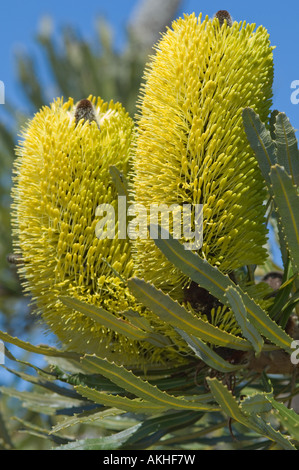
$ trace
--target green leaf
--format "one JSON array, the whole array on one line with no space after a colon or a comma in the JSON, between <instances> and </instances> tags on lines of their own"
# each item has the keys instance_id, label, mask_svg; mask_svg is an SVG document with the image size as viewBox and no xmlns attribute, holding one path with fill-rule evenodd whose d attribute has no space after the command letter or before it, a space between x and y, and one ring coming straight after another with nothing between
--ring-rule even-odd
<instances>
[{"instance_id":1,"label":"green leaf","mask_svg":"<svg viewBox=\"0 0 299 470\"><path fill-rule=\"evenodd\" d=\"M207 381L211 391L216 401L220 406L224 413L229 416L235 420L248 427L249 427L249 420L247 415L243 413L240 407L235 398L229 390L219 380L215 378L211 378L207 377Z\"/></svg>"},{"instance_id":2,"label":"green leaf","mask_svg":"<svg viewBox=\"0 0 299 470\"><path fill-rule=\"evenodd\" d=\"M138 424L118 433L103 437L85 439L76 441L65 445L60 446L55 448L55 450L116 450L121 448L131 436L138 432L139 428L142 426L142 422Z\"/></svg>"},{"instance_id":3,"label":"green leaf","mask_svg":"<svg viewBox=\"0 0 299 470\"><path fill-rule=\"evenodd\" d=\"M261 336L254 326L248 321L246 309L241 296L235 287L229 286L226 290L226 295L233 312L238 323L241 329L243 335L252 345L256 353L256 354L260 354L263 346L263 340Z\"/></svg>"},{"instance_id":4,"label":"green leaf","mask_svg":"<svg viewBox=\"0 0 299 470\"><path fill-rule=\"evenodd\" d=\"M283 276L282 283L275 295L275 300L273 304L268 312L269 316L277 321L283 308L286 304L290 296L293 287L293 283L295 276L290 277L291 275L291 265L289 257L288 258L285 267Z\"/></svg>"},{"instance_id":5,"label":"green leaf","mask_svg":"<svg viewBox=\"0 0 299 470\"><path fill-rule=\"evenodd\" d=\"M293 410L288 408L283 404L276 401L273 397L267 399L278 412L278 417L281 423L293 439L297 440L299 443L299 415Z\"/></svg>"},{"instance_id":6,"label":"green leaf","mask_svg":"<svg viewBox=\"0 0 299 470\"><path fill-rule=\"evenodd\" d=\"M299 186L299 156L298 145L294 129L291 124L288 118L285 114L280 112L276 117L275 129L277 152L277 163L285 168L286 172L291 176L293 185Z\"/></svg>"},{"instance_id":7,"label":"green leaf","mask_svg":"<svg viewBox=\"0 0 299 470\"><path fill-rule=\"evenodd\" d=\"M276 147L272 139L269 131L252 108L245 108L243 111L243 122L246 134L251 147L255 153L262 175L270 188L270 179L269 174L271 166L276 163Z\"/></svg>"},{"instance_id":8,"label":"green leaf","mask_svg":"<svg viewBox=\"0 0 299 470\"><path fill-rule=\"evenodd\" d=\"M185 332L179 329L177 330L195 354L198 357L210 367L220 372L225 373L233 372L240 369L241 365L233 365L226 361L202 341L198 338L191 335L190 336Z\"/></svg>"},{"instance_id":9,"label":"green leaf","mask_svg":"<svg viewBox=\"0 0 299 470\"><path fill-rule=\"evenodd\" d=\"M113 416L118 416L124 413L125 411L114 408L110 408L99 411L96 409L89 410L79 414L74 414L74 415L63 420L51 428L50 434L56 433L60 431L79 424L88 424L93 423L104 420L105 418Z\"/></svg>"},{"instance_id":10,"label":"green leaf","mask_svg":"<svg viewBox=\"0 0 299 470\"><path fill-rule=\"evenodd\" d=\"M103 308L92 305L70 297L60 297L60 300L69 307L85 315L101 325L127 337L134 340L140 341L145 340L159 347L165 346L169 344L169 340L161 335L156 333L149 333L141 329L131 322L117 317Z\"/></svg>"},{"instance_id":11,"label":"green leaf","mask_svg":"<svg viewBox=\"0 0 299 470\"><path fill-rule=\"evenodd\" d=\"M286 327L288 320L297 304L299 303L299 290L297 290L285 304L282 310L281 315L280 323L284 329Z\"/></svg>"},{"instance_id":12,"label":"green leaf","mask_svg":"<svg viewBox=\"0 0 299 470\"><path fill-rule=\"evenodd\" d=\"M49 415L55 415L58 409L65 409L69 408L82 406L85 402L78 397L77 399L73 399L69 397L63 397L55 393L51 394L45 393L37 393L30 391L31 392L24 391L20 391L10 387L0 387L0 392L11 397L17 398L22 401L23 406L31 410Z\"/></svg>"},{"instance_id":13,"label":"green leaf","mask_svg":"<svg viewBox=\"0 0 299 470\"><path fill-rule=\"evenodd\" d=\"M134 450L150 448L156 442L160 440L163 435L170 433L178 429L182 429L195 423L202 415L202 413L194 413L194 411L184 412L179 412L167 413L157 417L148 418L144 421L125 430L110 436L101 437L96 439L87 439L68 444L55 449L56 450L101 450L134 449Z\"/></svg>"},{"instance_id":14,"label":"green leaf","mask_svg":"<svg viewBox=\"0 0 299 470\"><path fill-rule=\"evenodd\" d=\"M74 361L79 362L80 358L79 354L71 352L65 352L51 347L45 346L36 346L12 336L7 333L0 331L0 339L5 342L12 344L26 351L43 355L51 357L59 357Z\"/></svg>"},{"instance_id":15,"label":"green leaf","mask_svg":"<svg viewBox=\"0 0 299 470\"><path fill-rule=\"evenodd\" d=\"M244 411L246 415L250 414L257 414L270 412L272 408L271 404L269 402L268 398L271 393L257 393L248 396L241 402L240 406L243 412Z\"/></svg>"},{"instance_id":16,"label":"green leaf","mask_svg":"<svg viewBox=\"0 0 299 470\"><path fill-rule=\"evenodd\" d=\"M251 349L250 345L244 340L224 331L212 325L208 322L194 316L169 296L143 280L136 278L131 278L128 282L128 286L139 301L151 310L165 322L186 332L200 338L209 343L225 347L230 347L234 349L247 350Z\"/></svg>"},{"instance_id":17,"label":"green leaf","mask_svg":"<svg viewBox=\"0 0 299 470\"><path fill-rule=\"evenodd\" d=\"M203 413L191 411L176 411L172 412L168 412L155 417L150 417L143 421L142 425L138 430L138 432L131 436L126 443L126 448L134 449L134 450L150 448L155 442L160 441L161 437L176 430L180 430L195 423L199 419L203 416Z\"/></svg>"},{"instance_id":18,"label":"green leaf","mask_svg":"<svg viewBox=\"0 0 299 470\"><path fill-rule=\"evenodd\" d=\"M284 168L278 165L274 165L271 169L270 176L275 200L277 207L278 213L283 225L283 230L289 252L292 262L294 271L299 271L299 219L298 215L299 197L297 190L293 184L290 176L286 172Z\"/></svg>"},{"instance_id":19,"label":"green leaf","mask_svg":"<svg viewBox=\"0 0 299 470\"><path fill-rule=\"evenodd\" d=\"M87 355L82 359L82 363L85 367L89 367L91 371L104 375L126 391L132 393L142 399L164 407L170 409L192 409L196 411L217 411L219 408L203 403L201 403L199 397L195 402L190 402L180 397L176 397L165 392L136 376L130 371L121 366L112 363L105 359L102 359L96 356Z\"/></svg>"},{"instance_id":20,"label":"green leaf","mask_svg":"<svg viewBox=\"0 0 299 470\"><path fill-rule=\"evenodd\" d=\"M152 332L152 328L149 321L145 317L141 316L138 312L136 312L131 309L127 311L121 312L122 315L126 317L129 321L137 327L148 332Z\"/></svg>"},{"instance_id":21,"label":"green leaf","mask_svg":"<svg viewBox=\"0 0 299 470\"><path fill-rule=\"evenodd\" d=\"M16 417L14 418L22 427L22 429L18 431L21 432L40 438L38 439L43 439L53 441L54 444L59 445L63 445L69 443L72 439L60 437L59 435L55 435L53 434L49 435L48 429L44 429L31 422Z\"/></svg>"},{"instance_id":22,"label":"green leaf","mask_svg":"<svg viewBox=\"0 0 299 470\"><path fill-rule=\"evenodd\" d=\"M52 377L51 380L52 381L46 380L42 377L38 377L41 375L46 375L46 372L45 372L31 364L23 361L17 361L18 363L34 368L36 372L40 375L36 376L34 376L18 370L15 370L2 366L4 369L20 378L20 379L41 387L45 389L58 394L59 395L77 399L80 399L75 392L66 387L62 387L57 384L52 382L55 380L55 376Z\"/></svg>"},{"instance_id":23,"label":"green leaf","mask_svg":"<svg viewBox=\"0 0 299 470\"><path fill-rule=\"evenodd\" d=\"M131 399L126 397L104 393L94 389L84 386L75 386L78 393L85 397L94 402L102 405L116 408L128 412L137 413L151 414L158 413L164 411L167 407L150 402L138 399Z\"/></svg>"},{"instance_id":24,"label":"green leaf","mask_svg":"<svg viewBox=\"0 0 299 470\"><path fill-rule=\"evenodd\" d=\"M279 113L279 111L277 110L273 110L270 115L269 123L269 127L272 140L274 141L276 140L275 127L276 122L276 118Z\"/></svg>"},{"instance_id":25,"label":"green leaf","mask_svg":"<svg viewBox=\"0 0 299 470\"><path fill-rule=\"evenodd\" d=\"M279 444L283 448L287 450L296 450L294 446L290 443L288 439L275 430L259 416L254 414L248 415L244 413L232 393L219 381L215 378L207 378L208 384L215 399L225 413L236 421L258 433Z\"/></svg>"},{"instance_id":26,"label":"green leaf","mask_svg":"<svg viewBox=\"0 0 299 470\"><path fill-rule=\"evenodd\" d=\"M254 414L252 414L250 418L252 425L256 425L260 429L260 433L264 436L281 446L282 449L287 450L293 450L293 451L297 450L289 440L290 439L286 436L282 435L279 431L275 430L272 426L259 416Z\"/></svg>"},{"instance_id":27,"label":"green leaf","mask_svg":"<svg viewBox=\"0 0 299 470\"><path fill-rule=\"evenodd\" d=\"M234 287L240 294L245 306L248 320L256 327L256 329L268 339L279 347L284 349L291 354L292 350L291 346L292 340L280 326L275 323L259 305L237 286L233 282L230 278L201 258L195 253L189 250L185 250L183 245L177 240L173 239L171 235L163 232L161 238L155 239L154 242L167 258L171 262L187 276L211 293L215 297L219 299L223 304L228 305L228 300L226 296L226 291L228 287ZM267 348L266 344L263 349ZM161 232L165 229L161 228Z\"/></svg>"}]
</instances>

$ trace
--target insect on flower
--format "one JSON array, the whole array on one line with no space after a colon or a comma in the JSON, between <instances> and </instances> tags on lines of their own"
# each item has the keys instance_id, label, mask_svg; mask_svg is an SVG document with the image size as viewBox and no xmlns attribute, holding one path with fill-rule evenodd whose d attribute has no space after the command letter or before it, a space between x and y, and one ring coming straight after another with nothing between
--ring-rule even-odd
<instances>
[{"instance_id":1,"label":"insect on flower","mask_svg":"<svg viewBox=\"0 0 299 470\"><path fill-rule=\"evenodd\" d=\"M216 19L217 17L219 21L220 27L223 25L225 20L226 20L227 24L227 26L231 27L233 23L232 18L228 11L224 10L219 10L215 15Z\"/></svg>"},{"instance_id":2,"label":"insect on flower","mask_svg":"<svg viewBox=\"0 0 299 470\"><path fill-rule=\"evenodd\" d=\"M96 122L99 128L99 126L96 117L94 107L90 100L86 99L83 99L77 104L75 112L75 118L76 126L78 125L79 121L83 119L85 123L88 120L91 124L91 122Z\"/></svg>"}]
</instances>

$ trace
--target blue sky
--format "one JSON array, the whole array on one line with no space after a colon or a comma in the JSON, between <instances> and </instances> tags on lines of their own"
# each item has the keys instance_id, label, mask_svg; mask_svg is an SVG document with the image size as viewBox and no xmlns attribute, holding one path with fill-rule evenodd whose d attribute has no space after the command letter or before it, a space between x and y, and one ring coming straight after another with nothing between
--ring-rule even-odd
<instances>
[{"instance_id":1,"label":"blue sky","mask_svg":"<svg viewBox=\"0 0 299 470\"><path fill-rule=\"evenodd\" d=\"M92 39L95 34L95 18L101 15L107 19L114 29L115 41L118 47L125 39L125 26L139 0L110 0L109 2L101 0L86 0L82 2L74 2L74 0L47 0L43 1L31 0L9 0L1 10L0 47L1 60L0 79L4 82L6 98L13 102L15 106L21 109L24 104L22 95L18 91L15 75L14 55L17 49L32 51L38 59L40 51L34 45L34 37L38 30L41 18L45 15L50 15L53 19L56 32L64 25L71 24L87 39ZM292 92L291 83L295 80L299 80L298 44L298 28L299 6L298 0L291 0L286 2L262 1L253 0L249 2L231 1L217 1L201 2L197 0L184 0L179 14L195 12L211 16L219 9L227 9L236 21L244 20L264 25L269 30L272 44L277 46L274 52L275 70L274 95L274 103L273 107L287 113L293 126L299 129L299 105L292 104L290 98ZM5 105L1 105L0 116L3 112Z\"/></svg>"}]
</instances>

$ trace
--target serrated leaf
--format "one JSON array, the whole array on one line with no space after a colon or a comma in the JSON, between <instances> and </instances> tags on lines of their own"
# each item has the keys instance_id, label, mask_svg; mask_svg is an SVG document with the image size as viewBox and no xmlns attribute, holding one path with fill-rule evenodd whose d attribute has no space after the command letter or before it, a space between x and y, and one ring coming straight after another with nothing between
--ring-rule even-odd
<instances>
[{"instance_id":1,"label":"serrated leaf","mask_svg":"<svg viewBox=\"0 0 299 470\"><path fill-rule=\"evenodd\" d=\"M55 450L116 450L121 448L128 440L131 436L138 432L139 428L142 426L142 422L138 424L118 433L109 436L79 440L55 448Z\"/></svg>"},{"instance_id":2,"label":"serrated leaf","mask_svg":"<svg viewBox=\"0 0 299 470\"><path fill-rule=\"evenodd\" d=\"M147 341L154 344L155 346L162 347L169 344L169 340L161 335L154 333L150 333L141 329L131 322L117 317L103 308L95 306L71 297L60 297L60 300L69 307L85 315L101 325L127 337L134 340L141 341Z\"/></svg>"},{"instance_id":3,"label":"serrated leaf","mask_svg":"<svg viewBox=\"0 0 299 470\"><path fill-rule=\"evenodd\" d=\"M204 415L203 413L191 411L175 411L165 413L156 417L150 417L143 421L142 425L138 430L138 432L131 436L126 443L126 447L134 445L130 448L138 449L146 449L151 447L155 442L160 441L162 436L179 429L182 429L193 424Z\"/></svg>"},{"instance_id":4,"label":"serrated leaf","mask_svg":"<svg viewBox=\"0 0 299 470\"><path fill-rule=\"evenodd\" d=\"M288 408L283 404L278 402L272 397L268 399L271 404L278 412L278 417L281 423L286 430L290 435L292 439L299 441L299 415L293 410Z\"/></svg>"},{"instance_id":5,"label":"serrated leaf","mask_svg":"<svg viewBox=\"0 0 299 470\"><path fill-rule=\"evenodd\" d=\"M164 411L167 407L160 405L155 404L155 403L138 399L131 399L122 396L109 394L84 386L75 386L78 393L92 401L99 404L116 408L127 412L136 413L152 414L157 413Z\"/></svg>"},{"instance_id":6,"label":"serrated leaf","mask_svg":"<svg viewBox=\"0 0 299 470\"><path fill-rule=\"evenodd\" d=\"M190 336L185 332L179 329L177 330L195 354L198 357L210 367L220 372L225 373L233 372L240 369L241 365L233 365L223 359L201 340L191 335Z\"/></svg>"},{"instance_id":7,"label":"serrated leaf","mask_svg":"<svg viewBox=\"0 0 299 470\"><path fill-rule=\"evenodd\" d=\"M0 331L0 338L4 343L6 342L14 345L26 351L51 357L65 358L66 359L76 361L76 362L80 360L80 355L76 353L70 352L66 352L47 346L36 346L29 343L23 341L16 337L12 337L12 336L5 332Z\"/></svg>"},{"instance_id":8,"label":"serrated leaf","mask_svg":"<svg viewBox=\"0 0 299 470\"><path fill-rule=\"evenodd\" d=\"M144 317L142 317L139 313L134 311L131 308L127 311L121 312L123 316L124 316L133 324L137 327L144 330L148 332L152 332L152 328L149 321Z\"/></svg>"},{"instance_id":9,"label":"serrated leaf","mask_svg":"<svg viewBox=\"0 0 299 470\"><path fill-rule=\"evenodd\" d=\"M275 296L275 300L268 313L271 318L276 320L279 316L283 308L286 304L290 296L293 286L293 282L295 278L294 276L290 277L291 275L291 265L289 257L288 258L285 267L283 278L283 284L279 288Z\"/></svg>"},{"instance_id":10,"label":"serrated leaf","mask_svg":"<svg viewBox=\"0 0 299 470\"><path fill-rule=\"evenodd\" d=\"M207 377L206 379L212 393L216 401L224 412L226 414L235 420L248 427L249 427L249 420L247 415L243 413L240 407L235 398L229 390L219 380L215 378L211 378Z\"/></svg>"},{"instance_id":11,"label":"serrated leaf","mask_svg":"<svg viewBox=\"0 0 299 470\"><path fill-rule=\"evenodd\" d=\"M268 399L269 393L255 393L255 394L248 396L243 400L242 401L240 405L242 411L246 414L255 414L266 413L270 411L271 411L272 407Z\"/></svg>"},{"instance_id":12,"label":"serrated leaf","mask_svg":"<svg viewBox=\"0 0 299 470\"><path fill-rule=\"evenodd\" d=\"M128 282L128 286L137 299L151 310L165 322L186 332L200 338L209 343L225 347L230 347L234 349L247 350L251 349L250 345L244 340L222 330L199 318L195 317L182 306L173 300L169 295L164 293L145 281L137 278L131 278Z\"/></svg>"},{"instance_id":13,"label":"serrated leaf","mask_svg":"<svg viewBox=\"0 0 299 470\"><path fill-rule=\"evenodd\" d=\"M21 371L17 371L3 366L4 369L11 373L15 375L22 380L26 381L34 385L37 385L45 389L55 393L59 395L77 399L81 398L75 394L76 393L68 388L59 386L59 385L53 382L56 377L52 377L52 381L46 380L38 376L34 376ZM18 361L19 363L27 365L33 367L40 375L40 369L30 364L23 361Z\"/></svg>"},{"instance_id":14,"label":"serrated leaf","mask_svg":"<svg viewBox=\"0 0 299 470\"><path fill-rule=\"evenodd\" d=\"M287 301L283 307L281 314L280 324L285 328L287 324L288 320L294 309L299 302L299 290L297 290L291 298Z\"/></svg>"},{"instance_id":15,"label":"serrated leaf","mask_svg":"<svg viewBox=\"0 0 299 470\"><path fill-rule=\"evenodd\" d=\"M293 185L299 186L299 157L298 144L295 133L294 129L285 113L280 112L276 117L275 130L277 153L277 163L285 168L286 171L291 177Z\"/></svg>"},{"instance_id":16,"label":"serrated leaf","mask_svg":"<svg viewBox=\"0 0 299 470\"><path fill-rule=\"evenodd\" d=\"M273 428L270 423L267 423L262 417L253 414L250 418L252 425L256 425L260 429L260 433L280 446L285 450L293 450L293 451L297 450L289 440L288 437L287 437L283 435L278 431Z\"/></svg>"},{"instance_id":17,"label":"serrated leaf","mask_svg":"<svg viewBox=\"0 0 299 470\"><path fill-rule=\"evenodd\" d=\"M226 290L226 295L228 299L230 305L235 316L237 322L241 329L243 336L251 343L256 354L258 354L261 352L263 345L263 340L261 336L254 326L248 321L246 309L241 296L237 290L234 287L230 286Z\"/></svg>"},{"instance_id":18,"label":"serrated leaf","mask_svg":"<svg viewBox=\"0 0 299 470\"><path fill-rule=\"evenodd\" d=\"M108 417L113 416L118 416L126 412L119 409L114 408L111 408L99 411L97 409L89 410L84 412L80 414L76 414L70 417L65 419L51 428L50 435L56 433L60 431L79 424L88 424L103 420Z\"/></svg>"},{"instance_id":19,"label":"serrated leaf","mask_svg":"<svg viewBox=\"0 0 299 470\"><path fill-rule=\"evenodd\" d=\"M215 378L207 378L207 381L213 394L215 399L225 413L238 422L258 433L279 444L283 448L287 450L296 450L294 446L289 441L289 440L277 431L273 429L271 425L267 423L259 416L252 414L251 416L244 413L232 393L219 381Z\"/></svg>"},{"instance_id":20,"label":"serrated leaf","mask_svg":"<svg viewBox=\"0 0 299 470\"><path fill-rule=\"evenodd\" d=\"M57 448L54 450L100 450L135 449L147 449L156 442L160 440L162 436L179 428L180 429L191 425L199 419L202 415L201 413L187 412L180 412L168 413L158 417L149 418L144 421L125 430L110 436L101 437L96 439L90 439L78 441Z\"/></svg>"},{"instance_id":21,"label":"serrated leaf","mask_svg":"<svg viewBox=\"0 0 299 470\"><path fill-rule=\"evenodd\" d=\"M245 108L243 111L243 122L246 134L251 147L255 153L262 175L270 188L270 179L269 174L271 165L275 164L277 160L276 157L276 147L272 139L269 131L252 108Z\"/></svg>"},{"instance_id":22,"label":"serrated leaf","mask_svg":"<svg viewBox=\"0 0 299 470\"><path fill-rule=\"evenodd\" d=\"M94 356L87 355L82 359L82 363L92 371L104 375L126 391L132 393L143 400L152 402L155 404L166 407L170 409L182 409L200 411L218 411L217 407L200 402L200 398L196 401L192 402L182 399L184 398L174 396L162 391L148 382L136 376L130 371L107 360Z\"/></svg>"},{"instance_id":23,"label":"serrated leaf","mask_svg":"<svg viewBox=\"0 0 299 470\"><path fill-rule=\"evenodd\" d=\"M46 430L37 425L22 419L15 417L14 419L24 427L24 429L19 429L18 432L22 432L35 436L39 438L45 439L53 441L56 445L61 445L66 444L71 441L69 440L71 439L64 438L57 435L49 435L49 434L48 430Z\"/></svg>"},{"instance_id":24,"label":"serrated leaf","mask_svg":"<svg viewBox=\"0 0 299 470\"><path fill-rule=\"evenodd\" d=\"M248 320L255 326L262 335L279 347L290 353L292 352L291 344L292 340L287 333L268 316L266 312L249 297L239 286L235 285L230 278L196 254L189 250L185 250L182 244L161 228L162 236L154 241L157 246L170 262L171 262L187 276L202 287L209 291L212 295L220 300L223 304L228 305L228 300L226 296L226 289L233 286L240 294L245 306Z\"/></svg>"},{"instance_id":25,"label":"serrated leaf","mask_svg":"<svg viewBox=\"0 0 299 470\"><path fill-rule=\"evenodd\" d=\"M286 239L287 245L294 269L295 267L299 272L299 219L298 215L299 197L297 189L293 184L290 175L289 177L284 168L278 165L271 166L270 176L272 184L272 188L279 215L282 221L284 235Z\"/></svg>"},{"instance_id":26,"label":"serrated leaf","mask_svg":"<svg viewBox=\"0 0 299 470\"><path fill-rule=\"evenodd\" d=\"M20 391L10 387L0 387L0 392L11 397L16 398L22 401L23 405L31 410L44 413L50 415L54 415L60 409L64 409L81 406L84 402L78 395L78 399L73 399L69 397L62 397L59 395L54 393L52 394L30 392L24 391Z\"/></svg>"},{"instance_id":27,"label":"serrated leaf","mask_svg":"<svg viewBox=\"0 0 299 470\"><path fill-rule=\"evenodd\" d=\"M269 128L272 140L274 141L276 140L275 127L276 122L276 118L279 113L279 111L277 110L273 110L270 115L269 124Z\"/></svg>"}]
</instances>

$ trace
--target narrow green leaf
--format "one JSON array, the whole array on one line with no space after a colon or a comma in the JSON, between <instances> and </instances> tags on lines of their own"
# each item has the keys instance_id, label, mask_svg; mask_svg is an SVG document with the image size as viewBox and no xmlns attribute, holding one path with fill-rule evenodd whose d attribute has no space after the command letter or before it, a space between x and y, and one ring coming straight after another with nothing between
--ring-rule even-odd
<instances>
[{"instance_id":1,"label":"narrow green leaf","mask_svg":"<svg viewBox=\"0 0 299 470\"><path fill-rule=\"evenodd\" d=\"M269 403L268 396L272 394L266 393L257 393L248 396L241 402L240 406L242 411L246 414L257 414L270 412L272 408L271 404Z\"/></svg>"},{"instance_id":2,"label":"narrow green leaf","mask_svg":"<svg viewBox=\"0 0 299 470\"><path fill-rule=\"evenodd\" d=\"M299 302L299 290L297 290L294 294L284 306L281 313L280 323L283 328L285 328L287 324L288 320L296 306Z\"/></svg>"},{"instance_id":3,"label":"narrow green leaf","mask_svg":"<svg viewBox=\"0 0 299 470\"><path fill-rule=\"evenodd\" d=\"M286 172L284 168L278 165L273 165L270 174L275 201L277 206L278 212L283 224L283 229L294 270L299 271L299 219L298 215L299 197L297 189L293 184L291 179Z\"/></svg>"},{"instance_id":4,"label":"narrow green leaf","mask_svg":"<svg viewBox=\"0 0 299 470\"><path fill-rule=\"evenodd\" d=\"M241 296L235 287L229 286L226 290L226 295L233 312L238 323L241 329L243 335L252 345L257 355L261 352L263 345L263 340L261 336L254 326L248 321L246 309Z\"/></svg>"},{"instance_id":5,"label":"narrow green leaf","mask_svg":"<svg viewBox=\"0 0 299 470\"><path fill-rule=\"evenodd\" d=\"M89 410L79 414L74 414L74 415L63 420L51 428L50 434L56 433L60 431L79 424L88 424L97 422L101 422L103 420L108 417L122 415L125 411L114 408L105 409L100 411L99 412L97 407L96 409Z\"/></svg>"},{"instance_id":6,"label":"narrow green leaf","mask_svg":"<svg viewBox=\"0 0 299 470\"><path fill-rule=\"evenodd\" d=\"M278 412L278 417L281 423L290 435L292 439L294 439L299 442L299 415L293 410L288 408L283 404L276 401L273 397L269 397L268 399L271 404Z\"/></svg>"},{"instance_id":7,"label":"narrow green leaf","mask_svg":"<svg viewBox=\"0 0 299 470\"><path fill-rule=\"evenodd\" d=\"M203 413L191 411L176 411L172 412L168 412L161 415L147 418L143 421L142 425L138 430L138 432L131 436L126 443L126 447L131 446L135 446L129 448L140 449L146 449L151 447L157 441L161 442L161 437L176 430L190 427L199 419L203 416Z\"/></svg>"},{"instance_id":8,"label":"narrow green leaf","mask_svg":"<svg viewBox=\"0 0 299 470\"><path fill-rule=\"evenodd\" d=\"M39 393L24 391L20 391L10 387L0 387L0 392L11 397L16 398L22 401L23 406L31 410L44 413L48 415L55 415L58 409L64 409L81 406L84 404L84 401L80 399L79 395L77 399L73 399L69 397L63 397L55 393L51 394L45 393Z\"/></svg>"},{"instance_id":9,"label":"narrow green leaf","mask_svg":"<svg viewBox=\"0 0 299 470\"><path fill-rule=\"evenodd\" d=\"M262 175L270 188L270 179L269 174L271 166L276 163L276 148L269 131L252 108L245 108L243 111L243 122L246 134L251 147L255 153Z\"/></svg>"},{"instance_id":10,"label":"narrow green leaf","mask_svg":"<svg viewBox=\"0 0 299 470\"><path fill-rule=\"evenodd\" d=\"M275 129L277 152L277 163L285 168L286 171L291 177L293 185L299 186L299 157L298 144L295 133L294 129L285 113L280 112L276 117Z\"/></svg>"},{"instance_id":11,"label":"narrow green leaf","mask_svg":"<svg viewBox=\"0 0 299 470\"><path fill-rule=\"evenodd\" d=\"M277 321L283 308L288 300L293 287L293 282L295 278L293 275L291 278L291 265L289 257L288 258L285 267L282 282L282 284L277 292L276 291L275 300L273 304L268 312L269 316Z\"/></svg>"},{"instance_id":12,"label":"narrow green leaf","mask_svg":"<svg viewBox=\"0 0 299 470\"><path fill-rule=\"evenodd\" d=\"M18 370L14 370L3 366L2 367L10 373L15 375L22 380L27 382L41 387L62 396L78 399L81 398L73 391L66 387L60 387L57 383L53 383L55 379L54 375L51 377L51 381L44 379L43 376L47 373L29 363L22 361L18 361L18 363L34 368L34 369L38 374L37 376L31 375L24 372ZM42 377L38 376L42 374Z\"/></svg>"},{"instance_id":13,"label":"narrow green leaf","mask_svg":"<svg viewBox=\"0 0 299 470\"><path fill-rule=\"evenodd\" d=\"M198 357L210 367L220 372L225 373L233 372L243 367L239 365L233 365L226 361L202 341L198 338L191 335L190 336L185 332L179 329L177 330L195 354Z\"/></svg>"},{"instance_id":14,"label":"narrow green leaf","mask_svg":"<svg viewBox=\"0 0 299 470\"><path fill-rule=\"evenodd\" d=\"M162 405L158 405L152 402L138 399L130 399L126 397L104 393L97 390L93 389L83 386L75 386L78 393L85 397L94 402L102 405L116 408L127 412L138 413L150 414L150 415L164 411L168 408Z\"/></svg>"},{"instance_id":15,"label":"narrow green leaf","mask_svg":"<svg viewBox=\"0 0 299 470\"><path fill-rule=\"evenodd\" d=\"M14 345L26 351L51 357L59 357L64 358L69 360L80 361L80 355L72 352L65 352L51 347L45 346L36 346L21 340L16 337L12 337L12 336L5 332L0 331L0 338L4 343L6 342Z\"/></svg>"},{"instance_id":16,"label":"narrow green leaf","mask_svg":"<svg viewBox=\"0 0 299 470\"><path fill-rule=\"evenodd\" d=\"M288 437L283 435L278 431L276 430L267 422L259 415L252 414L250 417L250 421L252 426L258 426L261 434L274 442L279 445L282 449L287 450L291 450L295 451L297 450L290 441Z\"/></svg>"},{"instance_id":17,"label":"narrow green leaf","mask_svg":"<svg viewBox=\"0 0 299 470\"><path fill-rule=\"evenodd\" d=\"M230 347L234 349L246 350L250 350L251 346L244 340L219 329L208 322L195 317L182 306L175 301L169 296L143 280L136 278L131 278L128 282L128 286L139 301L145 305L157 315L165 322L173 326L181 329L207 342L224 347Z\"/></svg>"},{"instance_id":18,"label":"narrow green leaf","mask_svg":"<svg viewBox=\"0 0 299 470\"><path fill-rule=\"evenodd\" d=\"M284 349L291 354L292 350L291 346L292 340L280 326L275 323L259 305L237 286L233 282L230 278L211 265L205 260L201 258L190 250L185 250L183 245L179 241L172 238L172 236L164 231L161 238L153 240L170 262L171 262L187 276L202 287L208 290L214 296L220 300L223 304L228 305L228 300L226 296L226 289L231 286L237 289L243 300L247 313L247 318L258 330L264 336L279 347ZM164 228L161 228L162 233Z\"/></svg>"},{"instance_id":19,"label":"narrow green leaf","mask_svg":"<svg viewBox=\"0 0 299 470\"><path fill-rule=\"evenodd\" d=\"M220 406L224 413L238 422L248 427L249 427L249 420L247 415L243 413L240 407L235 398L229 390L219 380L215 378L211 378L207 377L207 381L211 391L216 401Z\"/></svg>"},{"instance_id":20,"label":"narrow green leaf","mask_svg":"<svg viewBox=\"0 0 299 470\"><path fill-rule=\"evenodd\" d=\"M277 110L273 110L270 115L269 124L269 128L272 140L274 141L276 140L275 127L276 122L276 118L279 113L279 111Z\"/></svg>"},{"instance_id":21,"label":"narrow green leaf","mask_svg":"<svg viewBox=\"0 0 299 470\"><path fill-rule=\"evenodd\" d=\"M91 371L101 374L105 376L128 392L132 393L143 400L152 402L155 404L169 408L178 409L192 409L196 411L217 411L217 408L207 404L201 403L199 399L195 402L190 402L180 397L176 397L165 392L136 376L130 371L107 360L94 356L87 355L82 360L82 364L89 367Z\"/></svg>"},{"instance_id":22,"label":"narrow green leaf","mask_svg":"<svg viewBox=\"0 0 299 470\"><path fill-rule=\"evenodd\" d=\"M49 435L49 434L48 430L41 427L37 425L32 422L29 422L23 419L21 419L18 417L13 418L23 427L19 431L39 438L52 441L54 444L59 445L64 445L70 442L73 439L68 438L64 438L58 435L54 434Z\"/></svg>"},{"instance_id":23,"label":"narrow green leaf","mask_svg":"<svg viewBox=\"0 0 299 470\"><path fill-rule=\"evenodd\" d=\"M275 430L259 416L254 414L248 415L244 413L233 395L220 381L215 378L207 378L207 381L213 394L215 399L225 413L238 422L258 433L279 444L283 448L287 450L296 450L294 446L290 443L288 439Z\"/></svg>"},{"instance_id":24,"label":"narrow green leaf","mask_svg":"<svg viewBox=\"0 0 299 470\"><path fill-rule=\"evenodd\" d=\"M142 425L142 423L138 423L138 424L118 433L103 437L92 438L80 440L64 445L55 448L55 450L93 450L116 450L121 448L131 436L138 432L139 429Z\"/></svg>"},{"instance_id":25,"label":"narrow green leaf","mask_svg":"<svg viewBox=\"0 0 299 470\"><path fill-rule=\"evenodd\" d=\"M169 344L169 340L161 335L155 334L157 333L152 334L140 329L134 324L126 320L117 317L103 308L92 305L70 297L61 297L60 299L64 304L73 309L82 313L101 325L127 337L131 339L140 341L145 340L152 343L156 346L161 347Z\"/></svg>"},{"instance_id":26,"label":"narrow green leaf","mask_svg":"<svg viewBox=\"0 0 299 470\"><path fill-rule=\"evenodd\" d=\"M137 327L148 332L152 332L152 328L149 321L144 317L143 317L138 313L134 311L131 308L127 311L121 312L122 315L126 317L129 321Z\"/></svg>"}]
</instances>

